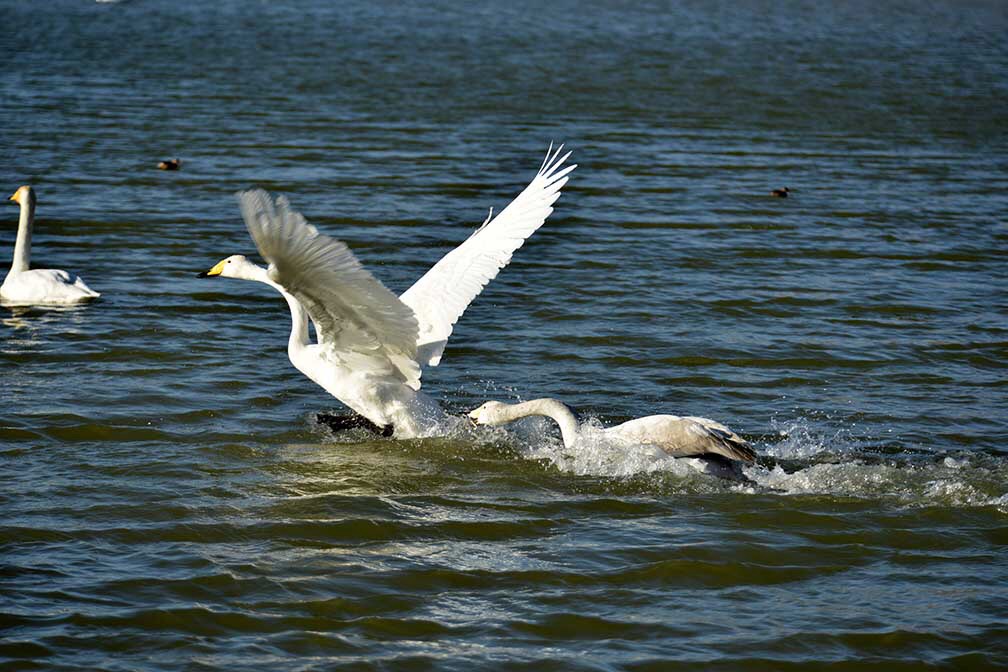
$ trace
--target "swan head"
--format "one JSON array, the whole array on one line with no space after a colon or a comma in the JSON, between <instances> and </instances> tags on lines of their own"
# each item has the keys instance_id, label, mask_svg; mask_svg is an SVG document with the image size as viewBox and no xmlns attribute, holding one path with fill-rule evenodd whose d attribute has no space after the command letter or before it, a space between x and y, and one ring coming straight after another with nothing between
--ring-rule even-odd
<instances>
[{"instance_id":1,"label":"swan head","mask_svg":"<svg viewBox=\"0 0 1008 672\"><path fill-rule=\"evenodd\" d=\"M506 421L501 416L502 411L506 408L506 404L496 401L488 401L483 404L469 413L468 416L473 425L493 425L502 424Z\"/></svg>"},{"instance_id":2,"label":"swan head","mask_svg":"<svg viewBox=\"0 0 1008 672\"><path fill-rule=\"evenodd\" d=\"M222 277L253 280L258 278L257 271L261 270L259 267L250 261L243 255L232 255L216 263L212 268L206 271L199 273L197 277L214 277L218 276Z\"/></svg>"},{"instance_id":3,"label":"swan head","mask_svg":"<svg viewBox=\"0 0 1008 672\"><path fill-rule=\"evenodd\" d=\"M35 193L33 189L30 185L23 185L16 190L14 194L9 197L9 200L21 204L35 205L36 201Z\"/></svg>"}]
</instances>

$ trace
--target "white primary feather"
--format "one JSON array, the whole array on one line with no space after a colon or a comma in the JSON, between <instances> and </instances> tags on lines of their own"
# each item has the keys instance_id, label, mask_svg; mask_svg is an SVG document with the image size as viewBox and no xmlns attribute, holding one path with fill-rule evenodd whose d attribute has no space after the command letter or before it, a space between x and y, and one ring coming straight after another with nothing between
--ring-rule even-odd
<instances>
[{"instance_id":1,"label":"white primary feather","mask_svg":"<svg viewBox=\"0 0 1008 672\"><path fill-rule=\"evenodd\" d=\"M437 366L454 325L472 301L511 259L512 255L546 220L576 164L561 168L571 152L561 155L563 144L553 152L552 143L540 170L530 184L499 214L486 222L465 241L446 255L399 298L413 309L419 323L418 355L423 366Z\"/></svg>"}]
</instances>

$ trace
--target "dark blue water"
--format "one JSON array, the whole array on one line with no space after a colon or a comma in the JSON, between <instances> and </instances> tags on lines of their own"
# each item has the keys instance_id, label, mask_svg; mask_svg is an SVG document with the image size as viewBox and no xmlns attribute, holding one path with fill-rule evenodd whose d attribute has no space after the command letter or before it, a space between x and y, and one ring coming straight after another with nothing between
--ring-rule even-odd
<instances>
[{"instance_id":1,"label":"dark blue water","mask_svg":"<svg viewBox=\"0 0 1008 672\"><path fill-rule=\"evenodd\" d=\"M1008 293L1008 14L1003 3L530 3L338 4L319 2L0 2L0 187L33 184L39 197L32 265L72 270L104 295L94 305L66 310L0 308L0 656L4 669L585 669L995 669L1008 665ZM287 195L315 226L343 240L386 285L399 293L531 180L551 140L566 142L579 166L549 219L460 319L441 365L425 374L423 388L459 414L491 399L560 398L600 424L659 412L713 416L750 439L761 455L743 482L718 479L668 457L589 442L567 450L546 421L419 441L397 441L319 427L314 414L343 408L289 365L287 308L268 287L193 277L230 253L255 254L232 194L254 185ZM0 255L12 249L18 209L2 209ZM158 171L159 159L182 158L179 172Z\"/></svg>"}]
</instances>

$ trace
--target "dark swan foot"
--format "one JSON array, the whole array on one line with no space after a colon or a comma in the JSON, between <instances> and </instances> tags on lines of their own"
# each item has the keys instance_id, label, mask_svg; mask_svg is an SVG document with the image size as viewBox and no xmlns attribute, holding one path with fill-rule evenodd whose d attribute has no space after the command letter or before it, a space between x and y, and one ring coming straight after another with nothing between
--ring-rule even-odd
<instances>
[{"instance_id":1,"label":"dark swan foot","mask_svg":"<svg viewBox=\"0 0 1008 672\"><path fill-rule=\"evenodd\" d=\"M351 429L364 429L384 437L391 437L393 434L393 425L387 425L380 427L363 416L356 414L339 415L328 413L317 413L315 421L328 427L333 431L343 431Z\"/></svg>"}]
</instances>

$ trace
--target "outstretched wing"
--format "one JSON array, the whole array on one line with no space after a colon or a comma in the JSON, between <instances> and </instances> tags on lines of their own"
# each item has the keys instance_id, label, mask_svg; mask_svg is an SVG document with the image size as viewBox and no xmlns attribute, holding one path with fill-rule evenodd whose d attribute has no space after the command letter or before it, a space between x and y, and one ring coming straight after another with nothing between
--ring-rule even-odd
<instances>
[{"instance_id":1,"label":"outstretched wing","mask_svg":"<svg viewBox=\"0 0 1008 672\"><path fill-rule=\"evenodd\" d=\"M472 301L511 259L512 255L545 221L575 165L562 167L571 152L561 155L562 145L554 151L551 143L543 164L535 178L509 205L494 218L489 219L464 242L446 255L399 298L413 310L419 323L418 358L423 365L437 366L454 325Z\"/></svg>"},{"instance_id":2,"label":"outstretched wing","mask_svg":"<svg viewBox=\"0 0 1008 672\"><path fill-rule=\"evenodd\" d=\"M345 362L359 362L368 367L401 376L404 382L415 390L420 388L420 367L416 360L417 324L413 311L364 268L344 243L321 233L290 207L287 199L281 196L274 202L264 190L251 190L238 195L245 223L261 255L270 263L269 272L271 279L300 301L315 324L319 342L334 356Z\"/></svg>"}]
</instances>

